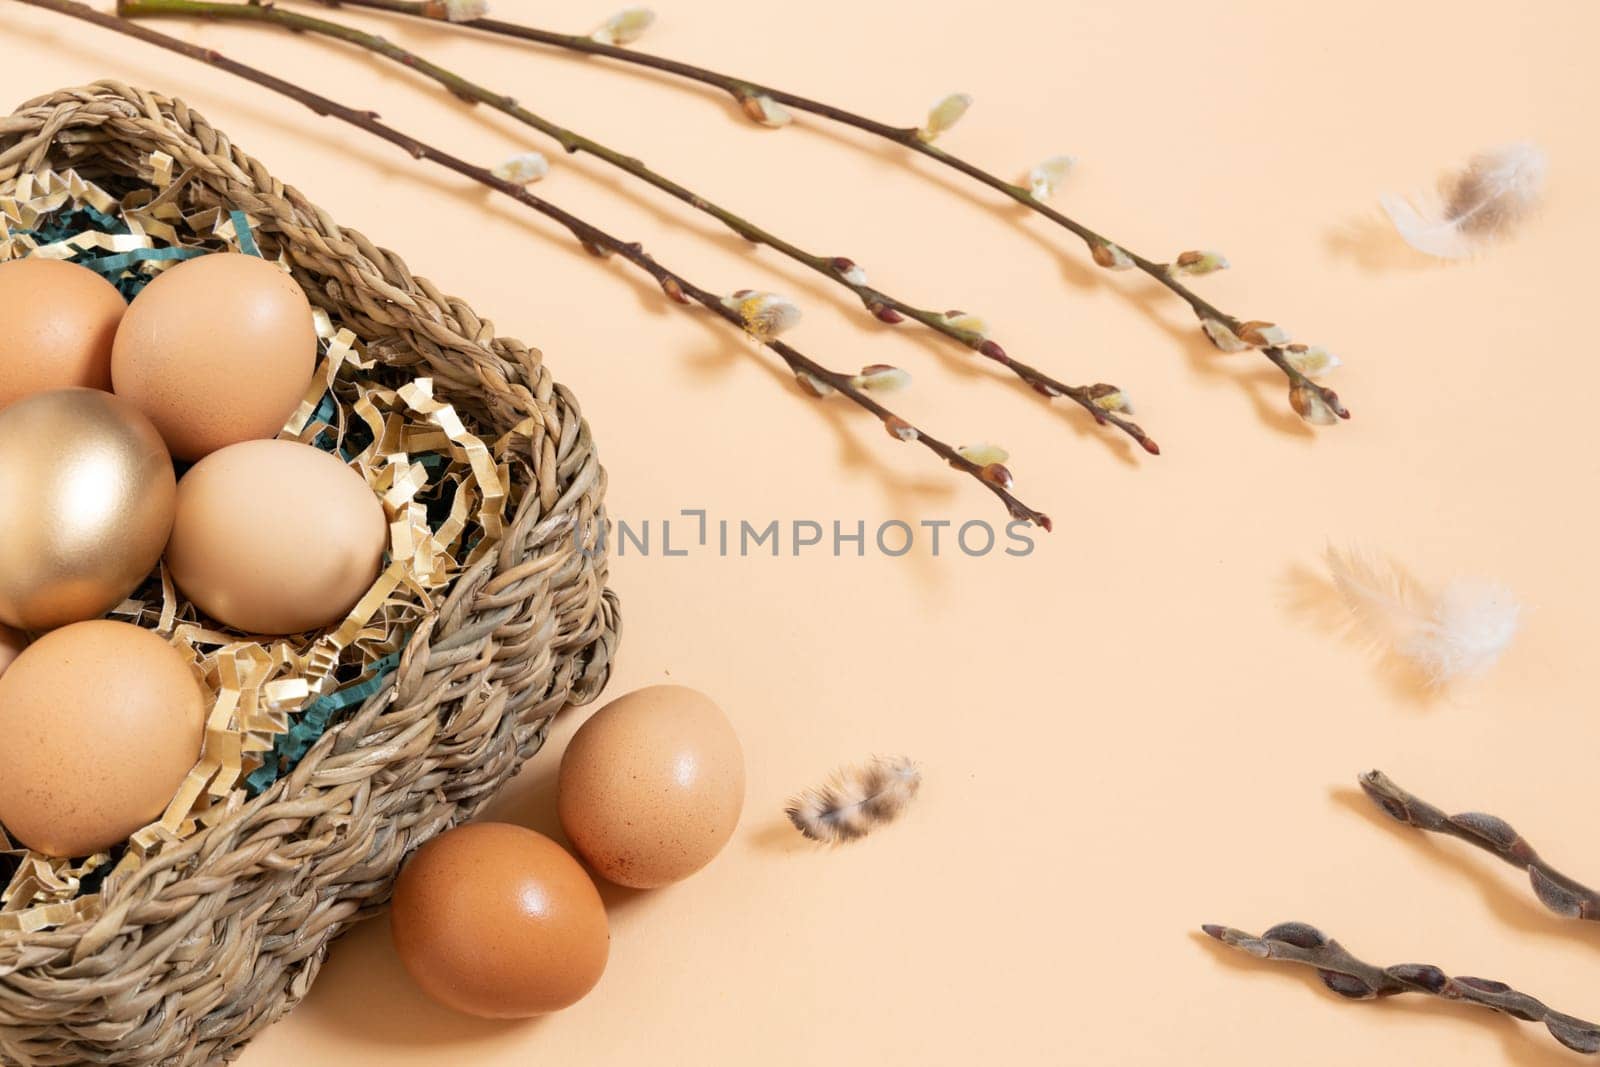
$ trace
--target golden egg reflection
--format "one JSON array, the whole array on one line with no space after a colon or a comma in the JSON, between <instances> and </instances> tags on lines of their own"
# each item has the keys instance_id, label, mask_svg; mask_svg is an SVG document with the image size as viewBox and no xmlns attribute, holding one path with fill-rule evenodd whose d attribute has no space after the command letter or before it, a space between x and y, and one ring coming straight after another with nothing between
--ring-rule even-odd
<instances>
[{"instance_id":1,"label":"golden egg reflection","mask_svg":"<svg viewBox=\"0 0 1600 1067\"><path fill-rule=\"evenodd\" d=\"M173 524L177 486L171 459L153 424L124 399L92 389L73 388L33 394L0 411L0 623L35 633L104 614L132 592L155 569Z\"/></svg>"}]
</instances>

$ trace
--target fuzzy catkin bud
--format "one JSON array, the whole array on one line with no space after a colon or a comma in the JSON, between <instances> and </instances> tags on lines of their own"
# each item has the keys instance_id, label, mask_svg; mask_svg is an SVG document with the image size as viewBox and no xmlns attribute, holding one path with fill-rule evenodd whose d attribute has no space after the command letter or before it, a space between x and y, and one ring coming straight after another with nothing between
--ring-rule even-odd
<instances>
[{"instance_id":1,"label":"fuzzy catkin bud","mask_svg":"<svg viewBox=\"0 0 1600 1067\"><path fill-rule=\"evenodd\" d=\"M884 426L889 434L899 440L905 442L918 440L919 434L915 427L901 417L891 415L884 420Z\"/></svg>"},{"instance_id":2,"label":"fuzzy catkin bud","mask_svg":"<svg viewBox=\"0 0 1600 1067\"><path fill-rule=\"evenodd\" d=\"M613 15L590 35L592 40L602 44L617 46L623 46L638 40L654 23L656 16L652 10L644 7L629 7Z\"/></svg>"},{"instance_id":3,"label":"fuzzy catkin bud","mask_svg":"<svg viewBox=\"0 0 1600 1067\"><path fill-rule=\"evenodd\" d=\"M486 0L436 0L427 6L427 13L430 17L438 18L442 15L445 20L455 23L467 22L482 18L489 12Z\"/></svg>"},{"instance_id":4,"label":"fuzzy catkin bud","mask_svg":"<svg viewBox=\"0 0 1600 1067\"><path fill-rule=\"evenodd\" d=\"M979 316L955 310L945 312L942 317L947 326L973 336L975 340L980 342L987 339L988 326L985 320Z\"/></svg>"},{"instance_id":5,"label":"fuzzy catkin bud","mask_svg":"<svg viewBox=\"0 0 1600 1067\"><path fill-rule=\"evenodd\" d=\"M895 392L907 388L911 383L911 377L907 372L900 368L885 364L873 364L864 367L860 373L851 379L851 384L857 388L872 392Z\"/></svg>"},{"instance_id":6,"label":"fuzzy catkin bud","mask_svg":"<svg viewBox=\"0 0 1600 1067\"><path fill-rule=\"evenodd\" d=\"M958 123L973 103L973 97L963 93L952 93L939 100L930 110L925 124L917 130L917 137L922 141L931 143L940 135Z\"/></svg>"},{"instance_id":7,"label":"fuzzy catkin bud","mask_svg":"<svg viewBox=\"0 0 1600 1067\"><path fill-rule=\"evenodd\" d=\"M777 294L747 290L740 290L722 300L723 306L737 312L747 332L759 340L768 341L793 327L801 318L800 308L786 297Z\"/></svg>"},{"instance_id":8,"label":"fuzzy catkin bud","mask_svg":"<svg viewBox=\"0 0 1600 1067\"><path fill-rule=\"evenodd\" d=\"M1185 251L1179 255L1169 269L1173 275L1181 275L1198 276L1229 268L1229 262L1221 253L1213 251Z\"/></svg>"},{"instance_id":9,"label":"fuzzy catkin bud","mask_svg":"<svg viewBox=\"0 0 1600 1067\"><path fill-rule=\"evenodd\" d=\"M1283 349L1285 359L1292 367L1308 377L1315 378L1330 372L1342 365L1342 360L1335 354L1320 346L1309 346L1302 344L1289 344Z\"/></svg>"},{"instance_id":10,"label":"fuzzy catkin bud","mask_svg":"<svg viewBox=\"0 0 1600 1067\"><path fill-rule=\"evenodd\" d=\"M805 370L796 371L796 378L801 387L815 398L823 398L836 392L833 386L810 372Z\"/></svg>"},{"instance_id":11,"label":"fuzzy catkin bud","mask_svg":"<svg viewBox=\"0 0 1600 1067\"><path fill-rule=\"evenodd\" d=\"M1289 400L1292 409L1307 423L1318 425L1331 425L1337 423L1339 417L1315 387L1298 383L1290 387Z\"/></svg>"},{"instance_id":12,"label":"fuzzy catkin bud","mask_svg":"<svg viewBox=\"0 0 1600 1067\"><path fill-rule=\"evenodd\" d=\"M540 180L549 174L550 165L546 157L537 151L529 151L511 157L492 169L493 177L515 184L526 185Z\"/></svg>"},{"instance_id":13,"label":"fuzzy catkin bud","mask_svg":"<svg viewBox=\"0 0 1600 1067\"><path fill-rule=\"evenodd\" d=\"M740 101L741 107L749 118L761 125L773 128L784 127L793 121L793 117L789 111L766 94L743 96Z\"/></svg>"},{"instance_id":14,"label":"fuzzy catkin bud","mask_svg":"<svg viewBox=\"0 0 1600 1067\"><path fill-rule=\"evenodd\" d=\"M1217 319L1202 319L1202 329L1210 340L1219 350L1230 353L1248 350L1250 346L1239 338L1230 327Z\"/></svg>"},{"instance_id":15,"label":"fuzzy catkin bud","mask_svg":"<svg viewBox=\"0 0 1600 1067\"><path fill-rule=\"evenodd\" d=\"M835 257L829 261L830 268L844 280L852 285L863 286L868 285L868 276L864 269L852 260L846 257Z\"/></svg>"},{"instance_id":16,"label":"fuzzy catkin bud","mask_svg":"<svg viewBox=\"0 0 1600 1067\"><path fill-rule=\"evenodd\" d=\"M992 464L1004 464L1010 457L1006 449L990 443L978 443L971 445L958 446L957 451L961 456L977 466L982 467Z\"/></svg>"},{"instance_id":17,"label":"fuzzy catkin bud","mask_svg":"<svg viewBox=\"0 0 1600 1067\"><path fill-rule=\"evenodd\" d=\"M1112 243L1096 243L1091 246L1092 258L1096 264L1106 269L1119 271L1131 269L1135 264L1123 249Z\"/></svg>"},{"instance_id":18,"label":"fuzzy catkin bud","mask_svg":"<svg viewBox=\"0 0 1600 1067\"><path fill-rule=\"evenodd\" d=\"M1076 164L1077 158L1071 155L1059 155L1045 160L1033 167L1027 175L1026 184L1031 196L1037 200L1044 200L1052 196L1058 187Z\"/></svg>"},{"instance_id":19,"label":"fuzzy catkin bud","mask_svg":"<svg viewBox=\"0 0 1600 1067\"><path fill-rule=\"evenodd\" d=\"M1087 393L1094 404L1100 411L1120 413L1132 413L1132 407L1127 395L1117 386L1104 383L1098 383L1089 387Z\"/></svg>"},{"instance_id":20,"label":"fuzzy catkin bud","mask_svg":"<svg viewBox=\"0 0 1600 1067\"><path fill-rule=\"evenodd\" d=\"M1273 323L1259 320L1251 320L1241 324L1236 335L1248 345L1256 347L1269 347L1285 344L1289 339L1289 335L1285 329Z\"/></svg>"}]
</instances>

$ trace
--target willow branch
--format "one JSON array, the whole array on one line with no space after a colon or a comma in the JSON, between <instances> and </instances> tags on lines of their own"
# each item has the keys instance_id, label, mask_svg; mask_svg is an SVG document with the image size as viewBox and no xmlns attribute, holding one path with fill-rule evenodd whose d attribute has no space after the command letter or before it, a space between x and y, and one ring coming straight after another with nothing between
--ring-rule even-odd
<instances>
[{"instance_id":1,"label":"willow branch","mask_svg":"<svg viewBox=\"0 0 1600 1067\"><path fill-rule=\"evenodd\" d=\"M1562 917L1588 920L1600 920L1600 894L1550 866L1514 828L1498 817L1480 813L1449 815L1403 789L1381 772L1374 770L1361 776L1360 784L1369 797L1394 819L1421 830L1458 838L1527 872L1538 899L1549 909Z\"/></svg>"},{"instance_id":2,"label":"willow branch","mask_svg":"<svg viewBox=\"0 0 1600 1067\"><path fill-rule=\"evenodd\" d=\"M763 99L822 117L895 143L957 171L1042 216L1082 239L1098 263L1113 248L1125 255L1133 267L1152 278L1187 303L1202 323L1216 322L1238 338L1250 334L1250 324L1220 310L1184 284L1168 264L1141 256L1041 201L1027 188L999 177L921 137L917 128L893 126L846 110L744 78L736 77L686 63L594 40L586 36L560 33L489 18L476 18L454 22L484 32L629 63L709 85L729 94L748 111L759 114ZM1280 344L1263 344L1255 346L1289 379L1292 399L1309 395L1316 398L1336 416L1348 419L1350 414L1334 391L1313 381L1291 363ZM438 21L450 21L447 0L320 0L329 6L354 6Z\"/></svg>"},{"instance_id":3,"label":"willow branch","mask_svg":"<svg viewBox=\"0 0 1600 1067\"><path fill-rule=\"evenodd\" d=\"M1272 927L1259 937L1226 926L1207 925L1202 928L1209 936L1260 959L1293 963L1315 968L1326 987L1344 998L1362 1000L1405 994L1420 994L1471 1004L1503 1013L1523 1021L1543 1023L1557 1041L1571 1049L1588 1054L1600 1053L1600 1026L1551 1009L1537 999L1500 982L1473 977L1452 977L1436 966L1425 964L1403 964L1381 968L1367 963L1350 954L1343 946L1307 924L1292 922Z\"/></svg>"},{"instance_id":4,"label":"willow branch","mask_svg":"<svg viewBox=\"0 0 1600 1067\"><path fill-rule=\"evenodd\" d=\"M700 287L656 261L636 243L625 242L517 185L383 123L374 112L354 109L268 73L230 59L216 52L152 30L148 27L97 11L75 0L19 0L23 3L85 21L207 64L300 103L318 115L332 117L397 146L415 158L430 161L503 194L560 224L588 249L616 255L652 277L669 297L678 303L697 303L741 329L748 327L742 315L715 294ZM904 440L915 440L954 467L977 480L999 498L1013 517L1051 529L1050 519L1020 502L1005 488L1010 479L997 477L996 464L980 467L947 444L922 432L853 385L850 376L825 368L790 345L767 337L756 338L780 357L795 374L807 374L829 386L881 420L892 434Z\"/></svg>"},{"instance_id":5,"label":"willow branch","mask_svg":"<svg viewBox=\"0 0 1600 1067\"><path fill-rule=\"evenodd\" d=\"M1102 406L1096 397L1121 392L1113 386L1071 386L1009 355L1003 347L983 333L951 322L954 317L912 304L854 278L855 262L846 256L822 256L803 249L658 172L637 159L565 127L519 104L515 99L470 80L380 36L350 26L285 10L269 2L219 3L206 0L118 0L118 13L126 17L157 16L187 16L246 21L329 37L360 47L415 71L441 85L460 98L491 107L557 141L566 152L589 154L639 179L720 222L742 238L774 250L852 292L872 314L889 323L908 318L1004 366L1044 397L1066 396L1089 412L1101 424L1111 423L1154 455L1160 449L1137 424Z\"/></svg>"}]
</instances>

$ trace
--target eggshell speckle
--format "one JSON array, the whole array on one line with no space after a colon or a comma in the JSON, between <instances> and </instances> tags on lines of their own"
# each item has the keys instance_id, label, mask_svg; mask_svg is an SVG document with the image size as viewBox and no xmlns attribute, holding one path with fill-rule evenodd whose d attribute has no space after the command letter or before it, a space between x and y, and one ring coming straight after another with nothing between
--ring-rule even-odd
<instances>
[{"instance_id":1,"label":"eggshell speckle","mask_svg":"<svg viewBox=\"0 0 1600 1067\"><path fill-rule=\"evenodd\" d=\"M386 549L388 524L381 502L360 474L329 453L289 440L245 441L214 453L193 466L178 483L176 516L165 559L178 588L209 617L245 633L281 635L320 629L341 620L374 583Z\"/></svg>"},{"instance_id":2,"label":"eggshell speckle","mask_svg":"<svg viewBox=\"0 0 1600 1067\"><path fill-rule=\"evenodd\" d=\"M34 256L0 263L0 409L32 393L72 387L110 390L112 382L110 366L113 341L128 304L112 284L90 269L70 262Z\"/></svg>"},{"instance_id":3,"label":"eggshell speckle","mask_svg":"<svg viewBox=\"0 0 1600 1067\"><path fill-rule=\"evenodd\" d=\"M115 845L160 816L201 754L206 703L203 687L184 656L153 632L122 622L95 620L70 625L44 635L22 652L0 678L0 821L15 840L54 857L82 857Z\"/></svg>"},{"instance_id":4,"label":"eggshell speckle","mask_svg":"<svg viewBox=\"0 0 1600 1067\"><path fill-rule=\"evenodd\" d=\"M737 825L744 802L745 774L741 745L728 719L707 696L686 687L663 685L641 689L614 700L584 723L571 739L560 768L558 810L564 830L580 854L606 880L633 888L652 888L679 881L705 866L722 850Z\"/></svg>"},{"instance_id":5,"label":"eggshell speckle","mask_svg":"<svg viewBox=\"0 0 1600 1067\"><path fill-rule=\"evenodd\" d=\"M566 1008L589 992L602 976L609 952L609 926L601 897L584 869L554 841L529 829L502 823L472 823L450 830L422 846L407 862L396 884L390 926L398 955L417 984L433 999L456 1010L486 1018L521 1018Z\"/></svg>"},{"instance_id":6,"label":"eggshell speckle","mask_svg":"<svg viewBox=\"0 0 1600 1067\"><path fill-rule=\"evenodd\" d=\"M134 403L156 424L174 457L193 461L235 442L274 437L295 409L312 376L318 343L309 302L295 280L271 263L255 256L218 252L182 262L151 281L129 307L115 338L110 369L114 391Z\"/></svg>"}]
</instances>

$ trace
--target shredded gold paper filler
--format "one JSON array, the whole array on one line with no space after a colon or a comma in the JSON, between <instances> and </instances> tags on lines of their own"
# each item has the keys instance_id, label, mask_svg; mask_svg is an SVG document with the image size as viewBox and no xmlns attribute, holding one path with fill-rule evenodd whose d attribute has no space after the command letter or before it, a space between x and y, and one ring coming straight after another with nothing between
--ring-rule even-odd
<instances>
[{"instance_id":1,"label":"shredded gold paper filler","mask_svg":"<svg viewBox=\"0 0 1600 1067\"><path fill-rule=\"evenodd\" d=\"M363 344L319 309L314 313L322 350L314 380L281 435L341 454L381 498L390 524L388 559L376 582L341 624L325 632L261 641L211 628L177 592L164 567L110 615L157 631L188 656L214 696L202 756L160 820L135 833L118 859L104 853L77 861L48 857L13 844L0 828L0 858L17 864L0 897L0 930L32 931L96 916L101 880L124 878L163 847L219 820L243 801L252 774L275 778L279 760L294 761L280 751L302 713L322 698L345 696L357 705L391 666L410 635L461 570L496 546L515 498L504 460L515 431L491 446L472 434L452 406L435 398L429 378L408 379L367 358ZM250 219L214 206L184 210L186 173L175 173L172 157L156 151L141 170L145 185L118 198L69 170L25 173L0 183L0 262L28 255L80 260L117 256L98 265L125 289L197 253L226 250L256 253ZM62 212L86 210L126 226L127 234L88 230L41 242L39 225Z\"/></svg>"}]
</instances>

